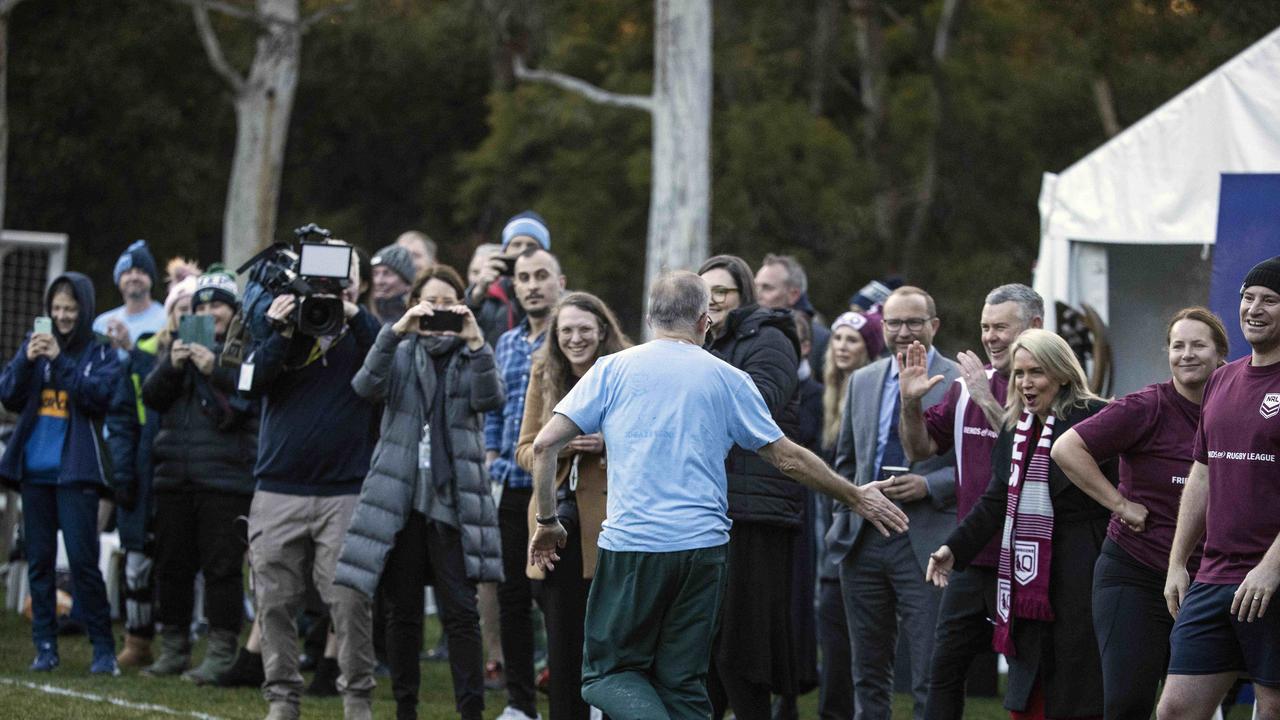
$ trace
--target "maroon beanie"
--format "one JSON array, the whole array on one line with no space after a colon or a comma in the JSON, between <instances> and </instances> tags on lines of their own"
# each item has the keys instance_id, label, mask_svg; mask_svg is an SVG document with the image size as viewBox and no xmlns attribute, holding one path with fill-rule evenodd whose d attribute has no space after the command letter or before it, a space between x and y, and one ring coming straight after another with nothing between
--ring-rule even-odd
<instances>
[{"instance_id":1,"label":"maroon beanie","mask_svg":"<svg viewBox=\"0 0 1280 720\"><path fill-rule=\"evenodd\" d=\"M881 319L879 313L865 313L851 311L841 314L832 324L831 329L833 333L840 327L845 326L856 330L862 337L867 349L868 359L874 361L880 357L884 349L885 343L883 335Z\"/></svg>"}]
</instances>

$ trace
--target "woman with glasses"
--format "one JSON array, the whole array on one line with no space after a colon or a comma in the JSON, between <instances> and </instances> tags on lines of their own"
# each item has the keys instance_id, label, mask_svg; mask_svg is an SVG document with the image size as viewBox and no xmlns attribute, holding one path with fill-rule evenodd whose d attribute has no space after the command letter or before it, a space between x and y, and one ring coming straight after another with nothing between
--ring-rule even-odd
<instances>
[{"instance_id":1,"label":"woman with glasses","mask_svg":"<svg viewBox=\"0 0 1280 720\"><path fill-rule=\"evenodd\" d=\"M416 718L420 677L419 655L422 643L424 584L431 578L449 645L449 659L457 711L463 719L481 718L484 702L484 674L475 583L500 580L502 567L497 515L484 464L483 413L502 407L505 393L492 355L470 310L462 302L465 286L455 269L436 264L418 276L411 292L417 301L396 323L383 327L351 385L360 396L384 405L380 438L340 555L335 581L372 597L379 584L388 604L387 648L397 719ZM458 315L460 330L439 330L433 317Z\"/></svg>"},{"instance_id":2,"label":"woman with glasses","mask_svg":"<svg viewBox=\"0 0 1280 720\"><path fill-rule=\"evenodd\" d=\"M525 571L532 580L541 580L541 604L546 624L549 677L550 720L588 720L590 709L580 696L586 603L596 564L597 542L606 514L606 456L601 433L577 436L558 460L556 477L557 517L568 533L566 545L559 551L560 561L548 573L531 564ZM561 298L550 318L547 341L534 357L516 455L517 462L531 473L534 462L533 442L551 416L553 408L601 356L617 352L632 345L609 308L599 298L584 292L572 292ZM536 503L529 504L530 536L536 530Z\"/></svg>"},{"instance_id":3,"label":"woman with glasses","mask_svg":"<svg viewBox=\"0 0 1280 720\"><path fill-rule=\"evenodd\" d=\"M792 557L799 533L806 496L804 487L791 481L755 454L734 446L726 461L728 484L728 516L734 521L730 532L728 576L719 633L713 647L709 685L714 717L719 719L730 706L738 720L769 719L771 694L797 695L796 671L797 664L790 608ZM735 256L719 255L705 261L698 272L710 289L711 327L706 348L750 376L785 433L795 436L795 414L785 412L797 389L800 348L791 311L762 308L755 301L752 272L746 262Z\"/></svg>"}]
</instances>

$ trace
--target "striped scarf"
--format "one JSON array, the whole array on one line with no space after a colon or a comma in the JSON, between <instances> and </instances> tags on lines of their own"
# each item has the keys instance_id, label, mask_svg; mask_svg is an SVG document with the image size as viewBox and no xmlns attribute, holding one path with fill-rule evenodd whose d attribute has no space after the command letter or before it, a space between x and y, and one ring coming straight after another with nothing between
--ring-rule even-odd
<instances>
[{"instance_id":1,"label":"striped scarf","mask_svg":"<svg viewBox=\"0 0 1280 720\"><path fill-rule=\"evenodd\" d=\"M1012 619L1016 617L1033 620L1050 621L1054 619L1049 593L1054 517L1049 480L1050 450L1055 419L1052 415L1047 417L1033 450L1028 452L1035 416L1025 411L1015 428L1005 523L1002 536L998 569L996 625L993 636L993 648L1011 657L1016 653L1011 638Z\"/></svg>"}]
</instances>

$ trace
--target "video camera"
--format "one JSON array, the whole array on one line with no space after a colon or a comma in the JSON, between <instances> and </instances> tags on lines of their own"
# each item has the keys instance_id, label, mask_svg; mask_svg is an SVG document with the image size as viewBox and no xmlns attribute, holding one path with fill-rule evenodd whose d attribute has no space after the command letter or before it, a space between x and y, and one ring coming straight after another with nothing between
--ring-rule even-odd
<instances>
[{"instance_id":1,"label":"video camera","mask_svg":"<svg viewBox=\"0 0 1280 720\"><path fill-rule=\"evenodd\" d=\"M293 230L298 242L298 251L285 242L275 243L252 258L238 269L238 273L249 272L249 282L259 284L272 298L287 294L294 294L299 300L291 321L297 331L309 336L319 337L337 334L346 323L342 295L350 283L351 246L312 241L313 237L326 240L332 236L330 231L311 223Z\"/></svg>"}]
</instances>

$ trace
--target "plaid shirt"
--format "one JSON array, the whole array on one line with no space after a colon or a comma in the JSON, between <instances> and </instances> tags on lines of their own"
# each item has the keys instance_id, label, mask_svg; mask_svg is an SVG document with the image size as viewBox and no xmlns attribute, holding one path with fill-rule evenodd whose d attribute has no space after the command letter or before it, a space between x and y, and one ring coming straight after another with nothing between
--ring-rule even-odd
<instances>
[{"instance_id":1,"label":"plaid shirt","mask_svg":"<svg viewBox=\"0 0 1280 720\"><path fill-rule=\"evenodd\" d=\"M499 455L490 467L491 478L509 488L532 488L532 476L516 464L515 453L522 422L533 354L543 344L546 334L542 333L529 342L530 323L526 318L517 326L501 335L495 350L495 361L505 383L506 401L501 412L494 411L487 414L485 424L485 450L497 450Z\"/></svg>"}]
</instances>

